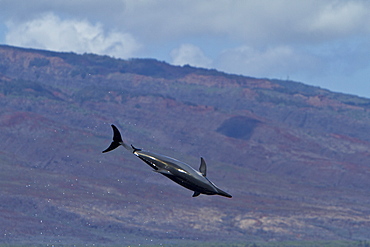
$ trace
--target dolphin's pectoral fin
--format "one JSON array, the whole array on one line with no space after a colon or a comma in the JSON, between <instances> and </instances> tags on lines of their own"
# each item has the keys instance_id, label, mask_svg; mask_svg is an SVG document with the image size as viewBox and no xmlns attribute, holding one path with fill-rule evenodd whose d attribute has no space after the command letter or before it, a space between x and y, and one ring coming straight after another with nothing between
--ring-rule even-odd
<instances>
[{"instance_id":1,"label":"dolphin's pectoral fin","mask_svg":"<svg viewBox=\"0 0 370 247\"><path fill-rule=\"evenodd\" d=\"M201 156L201 164L199 170L202 174L205 178L206 176L206 172L207 168L206 170L206 164L203 158Z\"/></svg>"},{"instance_id":2,"label":"dolphin's pectoral fin","mask_svg":"<svg viewBox=\"0 0 370 247\"><path fill-rule=\"evenodd\" d=\"M173 175L170 171L162 168L158 168L157 170L152 170L155 172L160 173L166 175Z\"/></svg>"},{"instance_id":3,"label":"dolphin's pectoral fin","mask_svg":"<svg viewBox=\"0 0 370 247\"><path fill-rule=\"evenodd\" d=\"M194 195L193 193L192 197L196 197L200 195L200 193L196 191L194 191Z\"/></svg>"}]
</instances>

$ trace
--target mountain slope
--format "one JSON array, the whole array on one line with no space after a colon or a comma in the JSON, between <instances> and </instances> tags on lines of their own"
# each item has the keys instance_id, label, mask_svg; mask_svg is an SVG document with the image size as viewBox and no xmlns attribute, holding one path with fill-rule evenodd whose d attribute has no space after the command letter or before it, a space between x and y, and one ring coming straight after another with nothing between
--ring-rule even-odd
<instances>
[{"instance_id":1,"label":"mountain slope","mask_svg":"<svg viewBox=\"0 0 370 247\"><path fill-rule=\"evenodd\" d=\"M80 55L0 46L0 139L1 180L0 231L4 233L3 243L57 243L138 244L224 241L229 242L287 240L362 240L370 238L369 190L370 186L370 99L341 94L295 82L253 78L227 74L213 70L199 69L188 66L178 67L150 59L121 60L88 54ZM151 168L123 149L105 154L101 153L111 142L111 122L119 127L125 140L138 147L175 157L198 168L201 155L208 164L208 177L221 188L233 195L232 199L203 195L197 198L191 198L192 193L163 177L151 172Z\"/></svg>"}]
</instances>

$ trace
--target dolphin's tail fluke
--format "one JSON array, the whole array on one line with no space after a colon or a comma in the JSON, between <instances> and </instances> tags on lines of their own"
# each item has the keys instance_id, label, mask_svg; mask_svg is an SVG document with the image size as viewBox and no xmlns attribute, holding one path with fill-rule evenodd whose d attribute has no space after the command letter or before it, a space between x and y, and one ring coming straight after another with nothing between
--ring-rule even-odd
<instances>
[{"instance_id":1,"label":"dolphin's tail fluke","mask_svg":"<svg viewBox=\"0 0 370 247\"><path fill-rule=\"evenodd\" d=\"M133 149L132 147L123 142L121 135L119 131L116 126L112 124L111 126L113 130L113 140L109 147L105 150L101 152L105 153L111 151L115 149L121 145L125 147L127 150L132 151Z\"/></svg>"}]
</instances>

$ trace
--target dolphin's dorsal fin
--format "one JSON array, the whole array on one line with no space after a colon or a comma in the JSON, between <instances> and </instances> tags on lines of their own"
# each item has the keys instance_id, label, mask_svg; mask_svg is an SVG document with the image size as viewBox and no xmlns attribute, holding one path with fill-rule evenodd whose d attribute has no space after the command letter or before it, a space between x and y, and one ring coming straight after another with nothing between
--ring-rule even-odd
<instances>
[{"instance_id":1,"label":"dolphin's dorsal fin","mask_svg":"<svg viewBox=\"0 0 370 247\"><path fill-rule=\"evenodd\" d=\"M201 162L199 170L202 174L205 178L206 176L206 172L207 168L206 170L206 164L203 158L201 156Z\"/></svg>"},{"instance_id":2,"label":"dolphin's dorsal fin","mask_svg":"<svg viewBox=\"0 0 370 247\"><path fill-rule=\"evenodd\" d=\"M200 195L200 193L196 191L194 191L194 195L193 193L192 197L196 197Z\"/></svg>"}]
</instances>

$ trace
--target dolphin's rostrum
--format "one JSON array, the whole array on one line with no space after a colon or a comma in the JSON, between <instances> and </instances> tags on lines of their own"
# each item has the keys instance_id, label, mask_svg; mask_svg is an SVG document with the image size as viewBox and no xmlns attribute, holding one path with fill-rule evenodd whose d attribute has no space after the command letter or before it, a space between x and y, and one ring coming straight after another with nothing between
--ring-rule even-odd
<instances>
[{"instance_id":1,"label":"dolphin's rostrum","mask_svg":"<svg viewBox=\"0 0 370 247\"><path fill-rule=\"evenodd\" d=\"M199 196L200 194L213 195L219 195L231 198L231 195L221 190L206 177L206 163L202 157L199 172L197 171L187 164L173 158L158 154L146 151L136 148L132 145L128 145L122 141L121 135L118 129L113 125L111 125L113 130L113 141L107 149L103 151L103 153L111 151L115 149L121 145L138 157L154 169L154 171L159 173L165 176L184 187L194 192L193 197Z\"/></svg>"}]
</instances>

